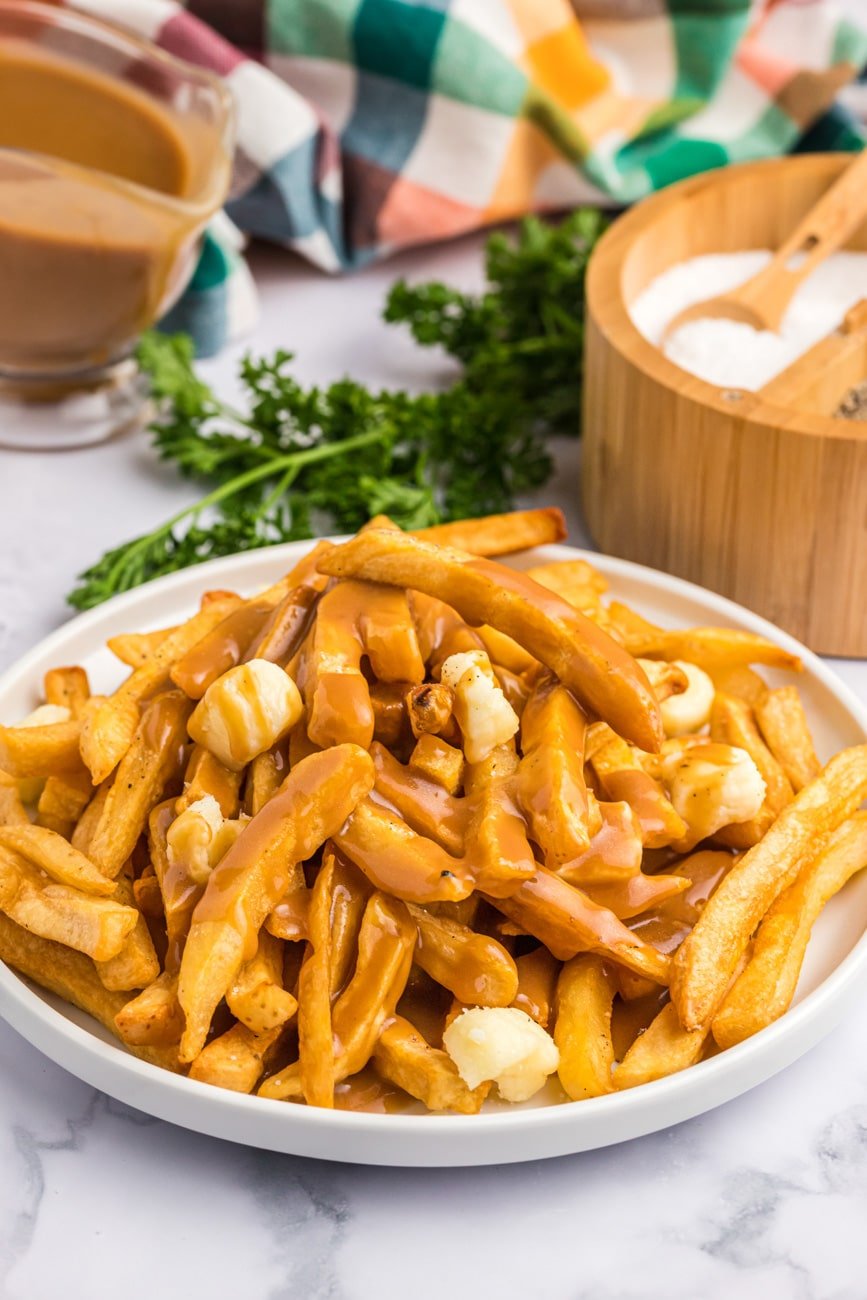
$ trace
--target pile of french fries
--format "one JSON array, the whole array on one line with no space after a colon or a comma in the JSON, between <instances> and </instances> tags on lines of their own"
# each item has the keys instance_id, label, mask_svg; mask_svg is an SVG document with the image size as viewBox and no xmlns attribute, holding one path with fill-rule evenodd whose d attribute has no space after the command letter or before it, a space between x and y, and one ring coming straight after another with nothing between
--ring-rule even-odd
<instances>
[{"instance_id":1,"label":"pile of french fries","mask_svg":"<svg viewBox=\"0 0 867 1300\"><path fill-rule=\"evenodd\" d=\"M155 632L120 631L108 646L131 671L112 695L93 695L82 667L59 667L45 675L44 704L20 723L0 727L0 959L97 1019L137 1056L206 1084L312 1105L477 1113L487 1098L582 1100L656 1080L755 1034L789 1008L813 924L827 900L867 863L867 745L844 750L820 768L796 686L768 687L755 666L799 672L799 660L762 637L724 628L661 629L606 594L606 580L581 558L517 570L492 559L563 538L559 511L528 511L405 534L380 517L343 545L321 542L272 588L250 597L210 590L187 623Z\"/></svg>"}]
</instances>

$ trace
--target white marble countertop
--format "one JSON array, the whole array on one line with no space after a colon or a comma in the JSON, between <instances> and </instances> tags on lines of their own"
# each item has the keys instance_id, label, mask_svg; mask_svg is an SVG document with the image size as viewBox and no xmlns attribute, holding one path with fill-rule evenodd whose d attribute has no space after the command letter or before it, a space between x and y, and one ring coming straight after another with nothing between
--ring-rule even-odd
<instances>
[{"instance_id":1,"label":"white marble countertop","mask_svg":"<svg viewBox=\"0 0 867 1300\"><path fill-rule=\"evenodd\" d=\"M475 1170L406 1171L325 1164L254 1151L194 1135L134 1112L76 1081L0 1024L0 1299L5 1300L153 1300L207 1296L215 1300L442 1300L443 1294L476 1300L697 1300L862 1300L867 1293L860 1243L867 1213L867 1011L866 1006L808 1056L751 1094L675 1129L600 1152L536 1164ZM155 461L144 434L84 452L34 455L0 453L0 669L68 616L63 600L77 572L108 547L152 526L192 496L192 489ZM477 237L443 249L401 259L348 280L331 281L280 254L260 252L254 261L263 292L263 319L252 345L294 347L304 379L328 379L346 371L370 381L419 385L441 374L443 365L376 320L385 287L396 273L445 275L469 285L481 278ZM578 513L577 448L560 448L556 485L544 495L567 509L574 541L585 541ZM867 665L837 664L859 694L867 693ZM205 368L227 386L236 349Z\"/></svg>"}]
</instances>

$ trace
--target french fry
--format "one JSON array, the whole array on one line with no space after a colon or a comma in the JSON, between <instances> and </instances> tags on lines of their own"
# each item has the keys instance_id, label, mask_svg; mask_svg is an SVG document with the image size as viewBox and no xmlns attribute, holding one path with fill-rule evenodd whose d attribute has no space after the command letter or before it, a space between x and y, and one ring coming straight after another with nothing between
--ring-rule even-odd
<instances>
[{"instance_id":1,"label":"french fry","mask_svg":"<svg viewBox=\"0 0 867 1300\"><path fill-rule=\"evenodd\" d=\"M101 784L116 767L133 742L139 723L139 706L148 697L167 683L171 669L182 656L240 603L240 598L224 594L218 599L210 602L187 622L167 636L112 695L98 702L92 710L87 711L81 730L80 755L90 771L95 785Z\"/></svg>"},{"instance_id":2,"label":"french fry","mask_svg":"<svg viewBox=\"0 0 867 1300\"><path fill-rule=\"evenodd\" d=\"M78 889L51 881L17 853L4 849L0 853L0 909L17 924L40 937L61 942L92 958L105 960L118 954L136 923L137 913L133 909L106 898L84 893Z\"/></svg>"},{"instance_id":3,"label":"french fry","mask_svg":"<svg viewBox=\"0 0 867 1300\"><path fill-rule=\"evenodd\" d=\"M607 580L586 561L579 559L555 562L534 566L528 570L529 575L542 586L555 592L571 605L594 618L601 608L600 597L608 588Z\"/></svg>"},{"instance_id":4,"label":"french fry","mask_svg":"<svg viewBox=\"0 0 867 1300\"><path fill-rule=\"evenodd\" d=\"M635 657L681 660L698 665L713 676L715 672L758 664L799 672L803 668L799 658L760 635L727 628L662 629L642 618L620 603L613 600L608 609L609 616L623 637L623 645Z\"/></svg>"},{"instance_id":5,"label":"french fry","mask_svg":"<svg viewBox=\"0 0 867 1300\"><path fill-rule=\"evenodd\" d=\"M113 882L105 877L84 855L59 835L49 829L29 824L0 828L0 847L13 852L24 858L33 866L42 870L55 881L94 895L111 896L114 891Z\"/></svg>"},{"instance_id":6,"label":"french fry","mask_svg":"<svg viewBox=\"0 0 867 1300\"><path fill-rule=\"evenodd\" d=\"M518 990L512 1005L523 1011L547 1030L551 1022L555 1000L556 986L561 965L544 946L540 945L537 949L516 959L518 974Z\"/></svg>"},{"instance_id":7,"label":"french fry","mask_svg":"<svg viewBox=\"0 0 867 1300\"><path fill-rule=\"evenodd\" d=\"M454 710L454 693L451 688L441 683L430 682L411 688L407 695L407 706L410 723L413 734L417 739L427 734L438 736L449 728Z\"/></svg>"},{"instance_id":8,"label":"french fry","mask_svg":"<svg viewBox=\"0 0 867 1300\"><path fill-rule=\"evenodd\" d=\"M407 704L408 683L382 682L369 683L369 691L374 720L374 739L382 744L390 746L398 746L406 730L409 718Z\"/></svg>"},{"instance_id":9,"label":"french fry","mask_svg":"<svg viewBox=\"0 0 867 1300\"><path fill-rule=\"evenodd\" d=\"M161 889L156 875L151 872L133 880L133 888L135 905L148 921L165 921L165 912Z\"/></svg>"},{"instance_id":10,"label":"french fry","mask_svg":"<svg viewBox=\"0 0 867 1300\"><path fill-rule=\"evenodd\" d=\"M448 794L455 795L459 792L463 784L465 768L465 761L461 750L450 745L438 736L423 733L418 738L409 760L409 768L445 789Z\"/></svg>"},{"instance_id":11,"label":"french fry","mask_svg":"<svg viewBox=\"0 0 867 1300\"><path fill-rule=\"evenodd\" d=\"M609 911L593 903L586 895L540 865L534 878L522 883L513 896L488 900L500 911L546 945L552 955L561 960L567 960L582 951L595 952L661 984L668 984L669 963L666 957L638 938Z\"/></svg>"},{"instance_id":12,"label":"french fry","mask_svg":"<svg viewBox=\"0 0 867 1300\"><path fill-rule=\"evenodd\" d=\"M282 1027L261 1035L254 1034L243 1024L235 1024L230 1029L207 1044L190 1065L189 1077L197 1081L248 1095L253 1092L282 1033Z\"/></svg>"},{"instance_id":13,"label":"french fry","mask_svg":"<svg viewBox=\"0 0 867 1300\"><path fill-rule=\"evenodd\" d=\"M307 940L309 933L309 910L310 892L307 887L302 863L296 863L289 870L289 878L283 895L266 919L265 926L269 933L275 937L288 942L295 942Z\"/></svg>"},{"instance_id":14,"label":"french fry","mask_svg":"<svg viewBox=\"0 0 867 1300\"><path fill-rule=\"evenodd\" d=\"M510 1006L518 993L518 972L514 961L504 947L490 936L477 933L468 927L446 917L437 915L415 905L408 904L408 910L418 929L418 940L415 958L417 965L462 1002L480 1006Z\"/></svg>"},{"instance_id":15,"label":"french fry","mask_svg":"<svg viewBox=\"0 0 867 1300\"><path fill-rule=\"evenodd\" d=\"M0 959L27 978L88 1014L113 1033L117 1033L115 1018L127 1002L126 994L107 991L99 979L91 959L63 943L44 938L28 932L0 912ZM138 1057L160 1067L178 1072L180 1068L176 1048L137 1047L130 1045L129 1050Z\"/></svg>"},{"instance_id":16,"label":"french fry","mask_svg":"<svg viewBox=\"0 0 867 1300\"><path fill-rule=\"evenodd\" d=\"M126 749L106 798L100 818L93 830L88 852L90 859L105 876L115 877L128 859L146 826L149 810L160 797L168 780L177 770L191 704L179 691L169 691L158 696L145 708L131 744Z\"/></svg>"},{"instance_id":17,"label":"french fry","mask_svg":"<svg viewBox=\"0 0 867 1300\"><path fill-rule=\"evenodd\" d=\"M410 535L436 545L461 549L479 556L499 556L561 541L568 535L563 512L557 508L550 507L501 514L437 525L416 531Z\"/></svg>"},{"instance_id":18,"label":"french fry","mask_svg":"<svg viewBox=\"0 0 867 1300\"><path fill-rule=\"evenodd\" d=\"M834 830L857 810L867 792L867 746L857 746L839 752L813 782L803 788L780 814L761 842L749 850L726 876L706 904L694 927L674 956L670 991L682 1025L689 1031L708 1026L724 996L730 980L754 930L773 902L794 879L816 849L819 837Z\"/></svg>"},{"instance_id":19,"label":"french fry","mask_svg":"<svg viewBox=\"0 0 867 1300\"><path fill-rule=\"evenodd\" d=\"M116 1033L127 1046L178 1047L183 1029L183 1017L177 995L177 977L169 972L163 972L134 998L129 1001L119 1010L114 1019Z\"/></svg>"},{"instance_id":20,"label":"french fry","mask_svg":"<svg viewBox=\"0 0 867 1300\"><path fill-rule=\"evenodd\" d=\"M532 835L543 851L547 866L554 868L572 860L587 849L590 843L589 806L583 768L585 717L572 696L549 676L538 678L522 717L521 738L523 754L517 777L517 792L520 805L528 820Z\"/></svg>"},{"instance_id":21,"label":"french fry","mask_svg":"<svg viewBox=\"0 0 867 1300\"><path fill-rule=\"evenodd\" d=\"M17 778L41 778L78 772L81 768L79 745L83 724L75 718L68 721L36 726L0 726L0 769L10 776Z\"/></svg>"},{"instance_id":22,"label":"french fry","mask_svg":"<svg viewBox=\"0 0 867 1300\"><path fill-rule=\"evenodd\" d=\"M764 780L766 788L765 804L757 820L761 834L781 810L791 802L794 795L792 786L781 765L765 744L757 728L752 709L743 700L717 692L711 709L711 737L714 741L739 747L749 753Z\"/></svg>"},{"instance_id":23,"label":"french fry","mask_svg":"<svg viewBox=\"0 0 867 1300\"><path fill-rule=\"evenodd\" d=\"M689 1030L682 1028L674 1004L668 1003L658 1014L647 1029L637 1037L620 1064L614 1070L613 1083L616 1090L623 1090L656 1080L687 1068L701 1059L709 1034L709 1027Z\"/></svg>"},{"instance_id":24,"label":"french fry","mask_svg":"<svg viewBox=\"0 0 867 1300\"><path fill-rule=\"evenodd\" d=\"M336 857L333 847L324 852L322 865L312 888L309 915L309 941L299 975L298 999L299 1070L302 1093L307 1104L330 1108L334 1107L334 1044L331 1009L331 955L332 939L331 916L334 901Z\"/></svg>"},{"instance_id":25,"label":"french fry","mask_svg":"<svg viewBox=\"0 0 867 1300\"><path fill-rule=\"evenodd\" d=\"M623 739L611 733L603 744L594 751L591 763L608 800L614 802L625 801L633 808L641 827L643 843L648 848L663 848L680 840L686 835L687 827L682 817L677 813L661 784L645 771L638 755Z\"/></svg>"},{"instance_id":26,"label":"french fry","mask_svg":"<svg viewBox=\"0 0 867 1300\"><path fill-rule=\"evenodd\" d=\"M334 1063L334 1082L339 1082L362 1069L370 1059L383 1026L392 1017L409 975L416 938L416 929L403 903L376 891L368 901L359 935L357 967L352 979L335 1004L332 1019L335 1040L338 1045ZM278 1099L299 1098L301 1094L299 1067L297 1062L264 1082L257 1095Z\"/></svg>"},{"instance_id":27,"label":"french fry","mask_svg":"<svg viewBox=\"0 0 867 1300\"><path fill-rule=\"evenodd\" d=\"M330 982L332 999L342 993L353 971L358 947L358 938L364 914L372 889L365 876L359 870L336 851L333 845L329 845L329 851L333 856L333 881L330 917L331 928L330 951Z\"/></svg>"},{"instance_id":28,"label":"french fry","mask_svg":"<svg viewBox=\"0 0 867 1300\"><path fill-rule=\"evenodd\" d=\"M451 795L440 784L406 768L381 744L374 742L369 749L377 771L375 789L377 798L399 814L417 834L433 839L452 856L459 857L463 854L467 815L463 802Z\"/></svg>"},{"instance_id":29,"label":"french fry","mask_svg":"<svg viewBox=\"0 0 867 1300\"><path fill-rule=\"evenodd\" d=\"M461 616L478 625L486 623L514 639L555 674L577 698L613 726L616 731L650 752L657 749L663 738L658 706L646 679L629 654L591 622L557 596L521 574L485 559L478 559L458 551L444 551L409 537L384 530L363 534L335 548L320 563L320 570L336 577L360 579L411 588L440 600L448 600Z\"/></svg>"},{"instance_id":30,"label":"french fry","mask_svg":"<svg viewBox=\"0 0 867 1300\"><path fill-rule=\"evenodd\" d=\"M750 667L743 665L732 667L725 666L721 668L713 667L709 670L716 690L743 700L754 708L767 692L768 688L762 677Z\"/></svg>"},{"instance_id":31,"label":"french fry","mask_svg":"<svg viewBox=\"0 0 867 1300\"><path fill-rule=\"evenodd\" d=\"M310 757L291 770L280 790L253 819L213 871L195 911L181 962L179 996L187 1020L180 1053L182 1061L192 1061L204 1046L212 1016L242 964L265 919L281 899L288 882L288 864L309 859L324 841L334 835L374 784L373 760L360 748L346 744Z\"/></svg>"},{"instance_id":32,"label":"french fry","mask_svg":"<svg viewBox=\"0 0 867 1300\"><path fill-rule=\"evenodd\" d=\"M688 890L691 882L688 878L666 873L651 875L640 872L624 880L608 883L586 884L582 887L593 901L609 910L621 920L631 919L652 909L656 909Z\"/></svg>"},{"instance_id":33,"label":"french fry","mask_svg":"<svg viewBox=\"0 0 867 1300\"><path fill-rule=\"evenodd\" d=\"M71 842L74 847L89 857L91 843L97 827L101 820L108 797L111 783L107 781L95 790L91 799L83 811L71 835Z\"/></svg>"},{"instance_id":34,"label":"french fry","mask_svg":"<svg viewBox=\"0 0 867 1300\"><path fill-rule=\"evenodd\" d=\"M309 631L320 597L328 582L324 575L312 574L303 584L292 587L271 613L260 632L247 649L246 658L261 658L285 666L297 651ZM322 553L330 547L328 543L319 543Z\"/></svg>"},{"instance_id":35,"label":"french fry","mask_svg":"<svg viewBox=\"0 0 867 1300\"><path fill-rule=\"evenodd\" d=\"M519 766L513 742L496 747L484 761L467 765L466 780L468 818L466 832L464 860L467 872L472 872L478 889L496 897L511 894L520 883L533 877L537 865L528 837L526 824L517 807L514 773Z\"/></svg>"},{"instance_id":36,"label":"french fry","mask_svg":"<svg viewBox=\"0 0 867 1300\"><path fill-rule=\"evenodd\" d=\"M47 778L38 799L37 810L37 823L68 838L93 795L93 788L89 774L83 767L80 772Z\"/></svg>"},{"instance_id":37,"label":"french fry","mask_svg":"<svg viewBox=\"0 0 867 1300\"><path fill-rule=\"evenodd\" d=\"M0 772L0 826L10 826L29 825L30 821L19 792L18 782L9 777L4 772Z\"/></svg>"},{"instance_id":38,"label":"french fry","mask_svg":"<svg viewBox=\"0 0 867 1300\"><path fill-rule=\"evenodd\" d=\"M255 816L276 792L285 774L286 765L283 756L276 748L264 752L256 756L249 765L245 790L245 810L249 816Z\"/></svg>"},{"instance_id":39,"label":"french fry","mask_svg":"<svg viewBox=\"0 0 867 1300\"><path fill-rule=\"evenodd\" d=\"M754 705L758 725L769 749L781 766L796 793L818 775L820 769L802 702L795 686L789 685L766 692Z\"/></svg>"},{"instance_id":40,"label":"french fry","mask_svg":"<svg viewBox=\"0 0 867 1300\"><path fill-rule=\"evenodd\" d=\"M132 668L137 668L144 664L170 635L177 631L176 626L150 632L128 633L118 634L108 639L107 646L119 661Z\"/></svg>"},{"instance_id":41,"label":"french fry","mask_svg":"<svg viewBox=\"0 0 867 1300\"><path fill-rule=\"evenodd\" d=\"M135 914L135 924L118 952L107 959L96 961L97 972L105 987L113 991L128 991L145 988L156 980L160 972L160 965L145 918L137 908L131 874L125 871L119 875L115 884L114 901L125 906Z\"/></svg>"},{"instance_id":42,"label":"french fry","mask_svg":"<svg viewBox=\"0 0 867 1300\"><path fill-rule=\"evenodd\" d=\"M342 853L360 868L375 887L407 901L427 903L465 898L473 891L475 881L465 861L452 856L432 840L418 834L399 817L366 798L356 808L343 827L332 833L335 843Z\"/></svg>"},{"instance_id":43,"label":"french fry","mask_svg":"<svg viewBox=\"0 0 867 1300\"><path fill-rule=\"evenodd\" d=\"M449 604L413 589L409 596L410 607L416 627L418 640L423 659L433 674L438 674L442 664L451 654L473 651L484 651L485 647L477 631L473 630Z\"/></svg>"},{"instance_id":44,"label":"french fry","mask_svg":"<svg viewBox=\"0 0 867 1300\"><path fill-rule=\"evenodd\" d=\"M384 1028L375 1047L373 1058L379 1074L425 1104L429 1111L452 1111L462 1114L478 1114L492 1084L486 1082L471 1090L459 1075L456 1067L446 1052L431 1046L417 1029L402 1016L394 1016Z\"/></svg>"},{"instance_id":45,"label":"french fry","mask_svg":"<svg viewBox=\"0 0 867 1300\"><path fill-rule=\"evenodd\" d=\"M232 1015L256 1035L262 1035L287 1023L295 1015L298 1004L295 997L283 988L283 944L263 929L259 933L257 950L252 958L244 963L227 991L226 1000Z\"/></svg>"},{"instance_id":46,"label":"french fry","mask_svg":"<svg viewBox=\"0 0 867 1300\"><path fill-rule=\"evenodd\" d=\"M856 813L828 837L817 856L804 867L791 885L783 891L769 909L759 927L748 963L727 993L713 1020L713 1036L720 1047L726 1048L744 1040L771 1023L787 1010L794 995L812 927L827 902L857 872L867 867L867 811Z\"/></svg>"},{"instance_id":47,"label":"french fry","mask_svg":"<svg viewBox=\"0 0 867 1300\"><path fill-rule=\"evenodd\" d=\"M480 637L491 661L498 667L516 675L533 672L538 668L538 661L513 639L491 627L483 626L477 631Z\"/></svg>"},{"instance_id":48,"label":"french fry","mask_svg":"<svg viewBox=\"0 0 867 1300\"><path fill-rule=\"evenodd\" d=\"M242 772L231 770L201 745L194 745L189 759L184 778L184 789L177 801L176 810L178 815L193 803L208 795L214 796L225 819L237 818L239 808L239 795Z\"/></svg>"},{"instance_id":49,"label":"french fry","mask_svg":"<svg viewBox=\"0 0 867 1300\"><path fill-rule=\"evenodd\" d=\"M555 1022L553 1036L560 1053L558 1072L561 1084L569 1097L575 1101L606 1094L612 1090L612 1072L614 1064L614 1051L611 1036L611 1016L616 985L600 956L582 954L571 959L562 968L557 985Z\"/></svg>"},{"instance_id":50,"label":"french fry","mask_svg":"<svg viewBox=\"0 0 867 1300\"><path fill-rule=\"evenodd\" d=\"M611 802L594 800L591 805L599 819L599 826L586 850L559 868L558 873L563 879L579 887L628 885L629 880L640 877L644 849L641 824L633 807L625 801Z\"/></svg>"},{"instance_id":51,"label":"french fry","mask_svg":"<svg viewBox=\"0 0 867 1300\"><path fill-rule=\"evenodd\" d=\"M78 718L90 696L89 680L85 669L79 666L53 668L45 674L44 685L46 702L68 709L73 719Z\"/></svg>"},{"instance_id":52,"label":"french fry","mask_svg":"<svg viewBox=\"0 0 867 1300\"><path fill-rule=\"evenodd\" d=\"M169 674L171 681L191 699L200 700L212 684L227 671L246 660L249 647L260 636L266 620L273 611L274 606L285 594L284 584L280 583L272 592L245 602L230 610L226 617L186 651L171 668Z\"/></svg>"}]
</instances>

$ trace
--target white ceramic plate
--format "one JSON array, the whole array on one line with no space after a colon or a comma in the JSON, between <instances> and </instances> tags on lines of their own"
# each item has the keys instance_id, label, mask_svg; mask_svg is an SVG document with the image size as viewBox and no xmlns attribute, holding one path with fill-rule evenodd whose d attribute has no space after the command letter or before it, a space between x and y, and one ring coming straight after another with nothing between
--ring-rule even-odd
<instances>
[{"instance_id":1,"label":"white ceramic plate","mask_svg":"<svg viewBox=\"0 0 867 1300\"><path fill-rule=\"evenodd\" d=\"M339 1161L401 1166L453 1166L516 1162L577 1152L623 1141L681 1122L735 1097L787 1066L835 1026L857 996L863 996L867 962L867 876L864 872L831 901L815 928L793 1008L779 1021L745 1043L681 1073L634 1090L584 1102L501 1107L475 1117L328 1111L235 1094L164 1072L135 1059L90 1018L26 982L0 963L0 1014L33 1045L77 1077L140 1110L195 1131L270 1150ZM171 625L190 615L206 586L251 591L273 581L309 547L306 542L221 560L155 582L70 621L0 678L0 720L13 721L37 705L44 670L61 663L84 663L96 690L112 690L124 672L104 646L113 633ZM613 593L651 618L667 625L712 624L732 626L767 635L803 657L805 672L799 680L821 757L867 738L867 713L831 670L798 643L745 609L691 584L631 563L588 554L587 558L608 577ZM549 546L522 558L521 566L584 554L567 547Z\"/></svg>"}]
</instances>

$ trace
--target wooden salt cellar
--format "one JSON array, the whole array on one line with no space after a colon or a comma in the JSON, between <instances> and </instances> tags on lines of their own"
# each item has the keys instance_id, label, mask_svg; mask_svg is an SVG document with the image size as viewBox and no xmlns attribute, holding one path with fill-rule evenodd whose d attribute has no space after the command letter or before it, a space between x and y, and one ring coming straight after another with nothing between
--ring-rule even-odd
<instances>
[{"instance_id":1,"label":"wooden salt cellar","mask_svg":"<svg viewBox=\"0 0 867 1300\"><path fill-rule=\"evenodd\" d=\"M847 390L867 377L867 334L859 318L848 335L821 342L811 354L757 393L722 390L684 372L637 332L627 307L656 276L674 264L701 254L778 247L800 218L850 161L851 155L806 155L739 165L691 178L646 200L615 222L597 246L588 269L582 503L590 530L600 549L688 578L756 610L821 653L867 657L867 424L830 416ZM867 251L867 222L846 246Z\"/></svg>"}]
</instances>

